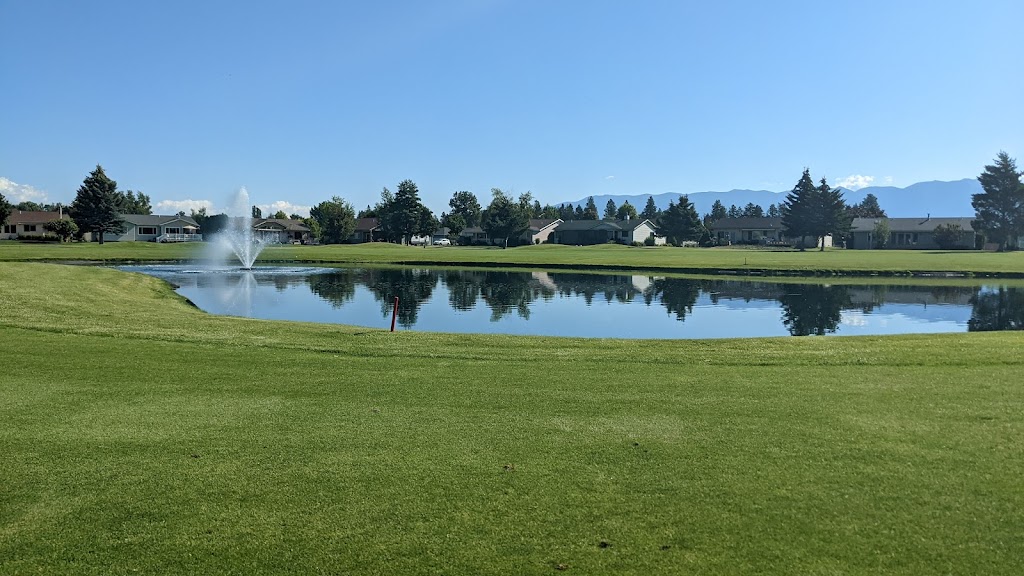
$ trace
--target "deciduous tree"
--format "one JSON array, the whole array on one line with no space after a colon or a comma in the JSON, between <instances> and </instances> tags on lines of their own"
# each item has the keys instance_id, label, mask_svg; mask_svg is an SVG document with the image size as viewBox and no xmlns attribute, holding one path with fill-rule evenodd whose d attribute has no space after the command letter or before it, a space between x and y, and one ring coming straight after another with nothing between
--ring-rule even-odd
<instances>
[{"instance_id":1,"label":"deciduous tree","mask_svg":"<svg viewBox=\"0 0 1024 576\"><path fill-rule=\"evenodd\" d=\"M633 206L626 200L618 209L615 217L619 220L634 220L638 218L638 214L635 207Z\"/></svg>"},{"instance_id":2,"label":"deciduous tree","mask_svg":"<svg viewBox=\"0 0 1024 576\"><path fill-rule=\"evenodd\" d=\"M124 192L116 192L116 198L119 214L133 214L148 215L152 214L152 209L149 196L141 192L137 193L131 190Z\"/></svg>"},{"instance_id":3,"label":"deciduous tree","mask_svg":"<svg viewBox=\"0 0 1024 576\"><path fill-rule=\"evenodd\" d=\"M73 221L64 219L57 219L44 224L44 229L55 234L59 238L60 242L67 242L77 235L79 228Z\"/></svg>"},{"instance_id":4,"label":"deciduous tree","mask_svg":"<svg viewBox=\"0 0 1024 576\"><path fill-rule=\"evenodd\" d=\"M529 217L523 211L518 203L512 201L510 197L497 187L492 190L493 197L491 202L484 214L482 229L493 239L504 239L504 244L507 249L509 237L516 238L529 229Z\"/></svg>"},{"instance_id":5,"label":"deciduous tree","mask_svg":"<svg viewBox=\"0 0 1024 576\"><path fill-rule=\"evenodd\" d=\"M6 199L1 193L0 195L0 225L3 225L11 214L13 212L14 208Z\"/></svg>"},{"instance_id":6,"label":"deciduous tree","mask_svg":"<svg viewBox=\"0 0 1024 576\"><path fill-rule=\"evenodd\" d=\"M449 217L456 215L461 216L464 222L466 227L479 226L482 208L476 197L472 192L466 191L456 191L449 201L450 208Z\"/></svg>"},{"instance_id":7,"label":"deciduous tree","mask_svg":"<svg viewBox=\"0 0 1024 576\"><path fill-rule=\"evenodd\" d=\"M310 209L310 216L318 225L320 241L325 244L337 244L345 242L351 237L355 229L355 212L351 205L340 197L334 196L331 200L320 203Z\"/></svg>"}]
</instances>

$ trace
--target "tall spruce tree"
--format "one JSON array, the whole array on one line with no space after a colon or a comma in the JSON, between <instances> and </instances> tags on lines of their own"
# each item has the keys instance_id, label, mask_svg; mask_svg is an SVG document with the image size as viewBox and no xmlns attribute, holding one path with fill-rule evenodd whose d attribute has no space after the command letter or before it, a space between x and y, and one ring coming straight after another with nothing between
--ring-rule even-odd
<instances>
[{"instance_id":1,"label":"tall spruce tree","mask_svg":"<svg viewBox=\"0 0 1024 576\"><path fill-rule=\"evenodd\" d=\"M583 212L583 219L590 220L599 220L599 214L597 209L596 204L592 196L590 196L587 201L586 206Z\"/></svg>"},{"instance_id":2,"label":"tall spruce tree","mask_svg":"<svg viewBox=\"0 0 1024 576\"><path fill-rule=\"evenodd\" d=\"M728 212L721 200L716 199L712 206L710 217L710 221L717 221L725 218L728 216Z\"/></svg>"},{"instance_id":3,"label":"tall spruce tree","mask_svg":"<svg viewBox=\"0 0 1024 576\"><path fill-rule=\"evenodd\" d=\"M100 244L104 243L103 235L108 232L119 233L124 230L124 223L118 213L116 182L107 177L102 167L98 164L95 170L90 173L78 190L75 199L69 208L69 214L82 232L91 232Z\"/></svg>"},{"instance_id":4,"label":"tall spruce tree","mask_svg":"<svg viewBox=\"0 0 1024 576\"><path fill-rule=\"evenodd\" d=\"M603 215L603 219L608 220L615 220L617 212L617 208L616 204L613 199L609 199L606 204Z\"/></svg>"},{"instance_id":5,"label":"tall spruce tree","mask_svg":"<svg viewBox=\"0 0 1024 576\"><path fill-rule=\"evenodd\" d=\"M414 182L407 179L399 183L389 214L389 221L393 232L403 239L411 239L411 236L422 230L424 215L422 210L423 206L418 195L418 188Z\"/></svg>"},{"instance_id":6,"label":"tall spruce tree","mask_svg":"<svg viewBox=\"0 0 1024 576\"><path fill-rule=\"evenodd\" d=\"M649 196L643 210L640 215L643 218L654 222L659 216L660 212L652 196Z\"/></svg>"},{"instance_id":7,"label":"tall spruce tree","mask_svg":"<svg viewBox=\"0 0 1024 576\"><path fill-rule=\"evenodd\" d=\"M804 169L802 177L787 196L780 209L782 216L782 227L785 231L786 236L797 239L800 249L805 250L804 238L808 236L816 236L818 228L818 190L815 186L808 169Z\"/></svg>"},{"instance_id":8,"label":"tall spruce tree","mask_svg":"<svg viewBox=\"0 0 1024 576\"><path fill-rule=\"evenodd\" d=\"M781 213L778 206L772 202L769 207L765 215L770 218L777 218L781 217Z\"/></svg>"},{"instance_id":9,"label":"tall spruce tree","mask_svg":"<svg viewBox=\"0 0 1024 576\"><path fill-rule=\"evenodd\" d=\"M976 218L972 225L986 234L987 239L999 243L1002 249L1017 247L1018 239L1024 232L1024 187L1021 182L1022 173L1018 169L1014 160L1005 151L1000 151L994 164L985 166L984 171L978 178L984 192L972 195L972 205L976 211Z\"/></svg>"},{"instance_id":10,"label":"tall spruce tree","mask_svg":"<svg viewBox=\"0 0 1024 576\"><path fill-rule=\"evenodd\" d=\"M852 218L847 209L841 188L831 188L823 176L817 189L818 213L818 227L814 232L820 243L820 250L824 251L826 236L830 235L835 239L845 237L851 230Z\"/></svg>"}]
</instances>

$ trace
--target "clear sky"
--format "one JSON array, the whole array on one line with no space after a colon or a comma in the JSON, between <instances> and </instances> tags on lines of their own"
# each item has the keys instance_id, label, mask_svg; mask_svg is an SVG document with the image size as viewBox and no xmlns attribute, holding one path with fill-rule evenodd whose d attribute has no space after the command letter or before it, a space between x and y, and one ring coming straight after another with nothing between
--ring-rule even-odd
<instances>
[{"instance_id":1,"label":"clear sky","mask_svg":"<svg viewBox=\"0 0 1024 576\"><path fill-rule=\"evenodd\" d=\"M492 186L552 203L598 194L654 194L747 189L791 189L805 166L834 183L906 186L919 181L975 178L1001 149L1024 162L1023 0L608 1L592 0L287 1L0 0L0 191L11 200L70 202L87 173L100 163L121 188L147 193L160 214L207 204L216 211L242 185L256 203L298 213L337 194L361 209L406 178L416 182L425 203L439 215L455 190L470 190L486 205Z\"/></svg>"}]
</instances>

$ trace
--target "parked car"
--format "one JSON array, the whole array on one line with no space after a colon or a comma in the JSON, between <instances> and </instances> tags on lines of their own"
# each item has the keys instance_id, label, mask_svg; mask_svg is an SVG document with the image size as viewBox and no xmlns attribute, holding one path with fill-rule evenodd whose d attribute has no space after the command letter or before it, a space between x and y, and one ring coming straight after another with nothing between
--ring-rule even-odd
<instances>
[{"instance_id":1,"label":"parked car","mask_svg":"<svg viewBox=\"0 0 1024 576\"><path fill-rule=\"evenodd\" d=\"M436 240L432 243L436 246L449 246L451 245L451 241L447 238L443 238Z\"/></svg>"}]
</instances>

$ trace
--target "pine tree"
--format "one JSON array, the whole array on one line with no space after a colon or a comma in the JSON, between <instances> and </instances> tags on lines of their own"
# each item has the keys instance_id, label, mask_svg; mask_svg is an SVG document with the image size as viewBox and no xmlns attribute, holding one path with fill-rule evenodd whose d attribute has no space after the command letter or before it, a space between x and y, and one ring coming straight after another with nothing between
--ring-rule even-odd
<instances>
[{"instance_id":1,"label":"pine tree","mask_svg":"<svg viewBox=\"0 0 1024 576\"><path fill-rule=\"evenodd\" d=\"M753 203L748 203L743 210L743 217L751 217L760 218L764 216L764 212L762 207Z\"/></svg>"},{"instance_id":2,"label":"pine tree","mask_svg":"<svg viewBox=\"0 0 1024 576\"><path fill-rule=\"evenodd\" d=\"M116 182L107 177L101 166L97 165L95 170L85 179L77 192L75 199L69 208L69 214L83 232L92 232L100 244L104 243L103 235L108 232L119 233L123 230L124 223L118 214L116 187Z\"/></svg>"},{"instance_id":3,"label":"pine tree","mask_svg":"<svg viewBox=\"0 0 1024 576\"><path fill-rule=\"evenodd\" d=\"M770 218L777 218L781 217L781 213L778 206L774 203L769 206L767 211L766 216Z\"/></svg>"},{"instance_id":4,"label":"pine tree","mask_svg":"<svg viewBox=\"0 0 1024 576\"><path fill-rule=\"evenodd\" d=\"M851 228L852 218L849 214L843 196L842 188L831 188L823 176L817 189L818 209L819 213L817 221L819 227L814 231L816 237L820 239L820 250L823 251L825 246L825 237L831 235L835 240L848 234Z\"/></svg>"},{"instance_id":5,"label":"pine tree","mask_svg":"<svg viewBox=\"0 0 1024 576\"><path fill-rule=\"evenodd\" d=\"M805 169L802 176L791 192L787 196L781 207L782 217L782 226L788 237L797 239L802 251L805 247L802 239L807 236L815 236L818 229L817 216L818 192L809 173L809 169Z\"/></svg>"},{"instance_id":6,"label":"pine tree","mask_svg":"<svg viewBox=\"0 0 1024 576\"><path fill-rule=\"evenodd\" d=\"M742 211L734 204L730 206L727 212L727 218L738 218L742 217Z\"/></svg>"},{"instance_id":7,"label":"pine tree","mask_svg":"<svg viewBox=\"0 0 1024 576\"><path fill-rule=\"evenodd\" d=\"M414 182L407 179L399 183L389 215L392 229L400 238L409 238L423 229L424 214L422 210L423 206L418 195L418 188Z\"/></svg>"},{"instance_id":8,"label":"pine tree","mask_svg":"<svg viewBox=\"0 0 1024 576\"><path fill-rule=\"evenodd\" d=\"M717 221L728 217L728 212L721 200L716 199L713 204L710 216L710 221Z\"/></svg>"},{"instance_id":9,"label":"pine tree","mask_svg":"<svg viewBox=\"0 0 1024 576\"><path fill-rule=\"evenodd\" d=\"M638 214L635 208L626 200L619 208L615 216L616 220L634 220L638 218Z\"/></svg>"},{"instance_id":10,"label":"pine tree","mask_svg":"<svg viewBox=\"0 0 1024 576\"><path fill-rule=\"evenodd\" d=\"M972 205L976 211L976 219L973 223L974 227L985 232L989 240L1000 243L1002 248L1016 247L1017 241L1024 231L1024 187L1021 182L1022 173L1018 169L1014 160L1006 152L1000 151L994 165L985 166L984 171L978 178L985 192L972 195Z\"/></svg>"},{"instance_id":11,"label":"pine tree","mask_svg":"<svg viewBox=\"0 0 1024 576\"><path fill-rule=\"evenodd\" d=\"M672 244L679 245L685 241L694 241L699 240L704 230L702 224L694 206L685 195L681 195L677 204L670 201L669 206L662 216L661 221L661 227Z\"/></svg>"},{"instance_id":12,"label":"pine tree","mask_svg":"<svg viewBox=\"0 0 1024 576\"><path fill-rule=\"evenodd\" d=\"M588 198L586 206L583 212L583 219L590 220L598 220L598 216L599 216L595 202L592 196Z\"/></svg>"},{"instance_id":13,"label":"pine tree","mask_svg":"<svg viewBox=\"0 0 1024 576\"><path fill-rule=\"evenodd\" d=\"M613 199L609 199L606 204L604 211L603 218L607 220L615 220L617 212L617 208L616 204Z\"/></svg>"},{"instance_id":14,"label":"pine tree","mask_svg":"<svg viewBox=\"0 0 1024 576\"><path fill-rule=\"evenodd\" d=\"M643 219L649 220L653 222L657 219L660 213L659 209L658 209L652 196L649 196L644 209L640 215Z\"/></svg>"}]
</instances>

